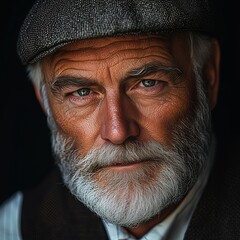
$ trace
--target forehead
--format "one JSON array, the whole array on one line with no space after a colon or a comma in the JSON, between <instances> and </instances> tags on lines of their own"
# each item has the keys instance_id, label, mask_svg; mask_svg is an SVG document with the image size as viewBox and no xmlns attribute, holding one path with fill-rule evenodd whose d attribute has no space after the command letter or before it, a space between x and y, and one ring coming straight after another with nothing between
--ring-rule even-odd
<instances>
[{"instance_id":1,"label":"forehead","mask_svg":"<svg viewBox=\"0 0 240 240\"><path fill-rule=\"evenodd\" d=\"M171 66L172 65L178 65L185 61L190 56L189 51L189 41L187 33L176 33L174 34L150 35L139 35L112 37L106 37L102 38L81 40L67 45L63 47L43 60L43 66L49 70L52 69L57 75L67 69L76 68L81 69L90 68L94 69L98 63L98 65L111 67L116 66L121 66L121 64L126 64L134 65L138 63L140 64L149 61L158 61L165 65Z\"/></svg>"}]
</instances>

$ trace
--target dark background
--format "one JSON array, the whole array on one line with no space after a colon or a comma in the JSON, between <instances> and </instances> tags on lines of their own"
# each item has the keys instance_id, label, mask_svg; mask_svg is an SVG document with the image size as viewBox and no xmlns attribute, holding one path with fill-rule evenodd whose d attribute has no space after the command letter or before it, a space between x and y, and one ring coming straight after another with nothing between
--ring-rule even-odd
<instances>
[{"instance_id":1,"label":"dark background","mask_svg":"<svg viewBox=\"0 0 240 240\"><path fill-rule=\"evenodd\" d=\"M44 115L34 95L33 88L27 77L25 69L20 63L16 53L16 40L19 28L26 14L34 0L22 0L7 1L5 0L0 3L1 30L0 34L1 38L1 53L0 58L1 73L0 116L1 141L0 156L0 203L17 190L26 188L39 181L50 169L53 164L53 160L51 154L49 134ZM231 139L240 137L240 118L239 114L240 80L239 74L240 64L239 37L240 29L239 25L240 21L237 11L237 1L232 1L217 0L213 1L216 6L216 15L219 27L217 35L219 38L222 50L221 67L221 77L219 101L213 113L213 119L216 135L226 142Z\"/></svg>"}]
</instances>

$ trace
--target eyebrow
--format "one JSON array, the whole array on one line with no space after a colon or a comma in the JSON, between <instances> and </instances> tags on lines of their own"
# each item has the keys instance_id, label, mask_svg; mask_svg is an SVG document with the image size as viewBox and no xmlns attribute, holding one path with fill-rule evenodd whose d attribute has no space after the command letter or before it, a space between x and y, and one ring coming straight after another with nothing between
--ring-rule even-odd
<instances>
[{"instance_id":1,"label":"eyebrow","mask_svg":"<svg viewBox=\"0 0 240 240\"><path fill-rule=\"evenodd\" d=\"M89 78L82 77L66 76L60 76L50 83L50 86L52 93L56 95L57 94L62 91L65 87L73 86L80 87L89 87L97 84L97 81L89 79Z\"/></svg>"},{"instance_id":2,"label":"eyebrow","mask_svg":"<svg viewBox=\"0 0 240 240\"><path fill-rule=\"evenodd\" d=\"M152 62L154 63L149 63L144 65L144 66L134 69L130 70L126 75L126 79L128 79L134 77L143 77L152 74L156 73L161 72L168 74L175 74L180 77L182 74L182 70L181 72L180 68L172 66L167 66L157 62Z\"/></svg>"}]
</instances>

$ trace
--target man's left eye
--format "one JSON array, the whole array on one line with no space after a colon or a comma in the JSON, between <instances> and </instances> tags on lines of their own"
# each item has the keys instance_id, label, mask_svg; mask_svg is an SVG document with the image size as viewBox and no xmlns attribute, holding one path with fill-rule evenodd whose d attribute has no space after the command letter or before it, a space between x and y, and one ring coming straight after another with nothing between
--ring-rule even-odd
<instances>
[{"instance_id":1,"label":"man's left eye","mask_svg":"<svg viewBox=\"0 0 240 240\"><path fill-rule=\"evenodd\" d=\"M83 97L89 95L91 92L92 91L88 88L80 88L82 89L78 89L74 94L74 95Z\"/></svg>"},{"instance_id":2,"label":"man's left eye","mask_svg":"<svg viewBox=\"0 0 240 240\"><path fill-rule=\"evenodd\" d=\"M143 80L140 82L140 86L147 87L151 87L156 85L158 81L149 79L145 79L147 80Z\"/></svg>"}]
</instances>

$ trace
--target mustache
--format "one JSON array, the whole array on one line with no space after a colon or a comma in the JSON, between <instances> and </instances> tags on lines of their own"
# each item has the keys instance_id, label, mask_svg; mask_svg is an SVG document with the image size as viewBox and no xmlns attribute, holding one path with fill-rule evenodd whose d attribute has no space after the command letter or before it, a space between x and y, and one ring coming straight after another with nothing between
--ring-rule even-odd
<instances>
[{"instance_id":1,"label":"mustache","mask_svg":"<svg viewBox=\"0 0 240 240\"><path fill-rule=\"evenodd\" d=\"M177 153L170 149L168 149L163 145L153 141L149 142L129 142L121 145L105 144L98 148L95 148L89 151L89 153L82 158L78 157L74 160L74 164L77 169L82 172L95 172L102 168L103 168L115 165L121 165L138 163L145 162L164 162L170 163L174 165L180 165L176 163L178 163L183 160Z\"/></svg>"}]
</instances>

